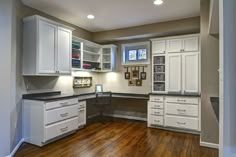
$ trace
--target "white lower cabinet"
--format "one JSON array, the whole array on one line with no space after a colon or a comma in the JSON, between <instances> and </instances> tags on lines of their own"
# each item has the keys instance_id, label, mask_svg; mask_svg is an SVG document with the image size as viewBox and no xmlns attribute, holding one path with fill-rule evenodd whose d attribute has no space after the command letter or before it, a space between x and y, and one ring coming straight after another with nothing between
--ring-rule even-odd
<instances>
[{"instance_id":1,"label":"white lower cabinet","mask_svg":"<svg viewBox=\"0 0 236 157\"><path fill-rule=\"evenodd\" d=\"M45 135L44 142L47 142L49 140L59 136L67 133L77 129L77 125L78 117L77 117L61 122L51 125L45 127Z\"/></svg>"},{"instance_id":2,"label":"white lower cabinet","mask_svg":"<svg viewBox=\"0 0 236 157\"><path fill-rule=\"evenodd\" d=\"M79 118L78 119L78 126L79 128L84 126L85 124L86 126L86 101L81 101L80 103L79 101L78 114Z\"/></svg>"},{"instance_id":3,"label":"white lower cabinet","mask_svg":"<svg viewBox=\"0 0 236 157\"><path fill-rule=\"evenodd\" d=\"M191 97L179 96L181 97L165 96L151 95L148 104L148 127L156 127L160 126L163 128L172 128L185 131L200 131L200 115L201 107L200 102L198 97Z\"/></svg>"},{"instance_id":4,"label":"white lower cabinet","mask_svg":"<svg viewBox=\"0 0 236 157\"><path fill-rule=\"evenodd\" d=\"M43 146L53 140L66 135L75 131L78 129L78 110L79 106L78 102L78 98L72 98L68 99L48 102L32 100L24 100L23 105L23 136L26 142L39 146Z\"/></svg>"},{"instance_id":5,"label":"white lower cabinet","mask_svg":"<svg viewBox=\"0 0 236 157\"><path fill-rule=\"evenodd\" d=\"M166 117L165 115L165 120L166 124L165 125L170 127L181 128L191 130L198 130L199 126L199 122L198 118L183 117L179 116L171 116L167 115Z\"/></svg>"}]
</instances>

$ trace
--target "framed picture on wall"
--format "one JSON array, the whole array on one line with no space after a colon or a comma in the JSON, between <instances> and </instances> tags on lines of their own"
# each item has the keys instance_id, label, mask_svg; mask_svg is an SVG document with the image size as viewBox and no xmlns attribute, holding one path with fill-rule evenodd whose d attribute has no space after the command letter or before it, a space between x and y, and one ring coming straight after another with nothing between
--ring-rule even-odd
<instances>
[{"instance_id":1,"label":"framed picture on wall","mask_svg":"<svg viewBox=\"0 0 236 157\"><path fill-rule=\"evenodd\" d=\"M128 83L129 86L135 86L136 84L136 80L129 80Z\"/></svg>"},{"instance_id":2,"label":"framed picture on wall","mask_svg":"<svg viewBox=\"0 0 236 157\"><path fill-rule=\"evenodd\" d=\"M138 80L140 79L136 80L136 86L142 86L142 80Z\"/></svg>"},{"instance_id":3,"label":"framed picture on wall","mask_svg":"<svg viewBox=\"0 0 236 157\"><path fill-rule=\"evenodd\" d=\"M146 80L146 72L141 72L141 80Z\"/></svg>"},{"instance_id":4,"label":"framed picture on wall","mask_svg":"<svg viewBox=\"0 0 236 157\"><path fill-rule=\"evenodd\" d=\"M133 70L132 73L132 79L139 79L139 71L137 70Z\"/></svg>"}]
</instances>

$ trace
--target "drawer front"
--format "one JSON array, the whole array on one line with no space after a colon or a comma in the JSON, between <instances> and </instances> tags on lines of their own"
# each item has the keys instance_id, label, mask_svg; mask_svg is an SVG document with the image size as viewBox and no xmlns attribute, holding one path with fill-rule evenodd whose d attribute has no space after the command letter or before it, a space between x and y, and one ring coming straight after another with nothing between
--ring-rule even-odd
<instances>
[{"instance_id":1,"label":"drawer front","mask_svg":"<svg viewBox=\"0 0 236 157\"><path fill-rule=\"evenodd\" d=\"M155 116L149 115L148 119L148 123L152 125L162 125L163 127L164 123L164 119L163 116Z\"/></svg>"},{"instance_id":2,"label":"drawer front","mask_svg":"<svg viewBox=\"0 0 236 157\"><path fill-rule=\"evenodd\" d=\"M150 101L153 102L164 102L164 97L162 96L157 96L151 95L150 97Z\"/></svg>"},{"instance_id":3,"label":"drawer front","mask_svg":"<svg viewBox=\"0 0 236 157\"><path fill-rule=\"evenodd\" d=\"M53 123L64 120L70 118L77 116L78 116L78 105L71 105L73 106L64 107L51 110L47 111L46 110L45 119L45 125Z\"/></svg>"},{"instance_id":4,"label":"drawer front","mask_svg":"<svg viewBox=\"0 0 236 157\"><path fill-rule=\"evenodd\" d=\"M187 104L191 104L198 105L199 103L199 99L197 98L193 98L179 97L166 97L166 102L169 103L174 103Z\"/></svg>"},{"instance_id":5,"label":"drawer front","mask_svg":"<svg viewBox=\"0 0 236 157\"><path fill-rule=\"evenodd\" d=\"M77 104L78 104L78 98L72 98L74 99L69 99L57 101L51 102L46 103L46 110L48 110L58 108L72 105Z\"/></svg>"},{"instance_id":6,"label":"drawer front","mask_svg":"<svg viewBox=\"0 0 236 157\"><path fill-rule=\"evenodd\" d=\"M189 116L198 117L199 115L199 110L197 105L192 105L176 104L168 104L167 102L165 110L166 115L167 114L178 115L185 116Z\"/></svg>"},{"instance_id":7,"label":"drawer front","mask_svg":"<svg viewBox=\"0 0 236 157\"><path fill-rule=\"evenodd\" d=\"M79 114L78 121L78 126L81 126L86 125L86 110L84 107L83 109L79 109L78 116Z\"/></svg>"},{"instance_id":8,"label":"drawer front","mask_svg":"<svg viewBox=\"0 0 236 157\"><path fill-rule=\"evenodd\" d=\"M67 133L76 129L77 129L77 127L78 117L74 118L61 122L48 126L45 127L45 137L44 142L45 142L56 137Z\"/></svg>"},{"instance_id":9,"label":"drawer front","mask_svg":"<svg viewBox=\"0 0 236 157\"><path fill-rule=\"evenodd\" d=\"M170 127L181 128L191 130L198 130L199 128L199 119L197 118L192 118L173 116L165 116L165 125Z\"/></svg>"},{"instance_id":10,"label":"drawer front","mask_svg":"<svg viewBox=\"0 0 236 157\"><path fill-rule=\"evenodd\" d=\"M149 100L148 105L148 106L151 110L152 108L157 109L163 109L164 107L164 103L156 102L150 102Z\"/></svg>"},{"instance_id":11,"label":"drawer front","mask_svg":"<svg viewBox=\"0 0 236 157\"><path fill-rule=\"evenodd\" d=\"M79 104L79 108L86 108L86 101L80 101Z\"/></svg>"},{"instance_id":12,"label":"drawer front","mask_svg":"<svg viewBox=\"0 0 236 157\"><path fill-rule=\"evenodd\" d=\"M148 109L148 113L149 115L158 116L163 116L164 114L164 110L162 109Z\"/></svg>"}]
</instances>

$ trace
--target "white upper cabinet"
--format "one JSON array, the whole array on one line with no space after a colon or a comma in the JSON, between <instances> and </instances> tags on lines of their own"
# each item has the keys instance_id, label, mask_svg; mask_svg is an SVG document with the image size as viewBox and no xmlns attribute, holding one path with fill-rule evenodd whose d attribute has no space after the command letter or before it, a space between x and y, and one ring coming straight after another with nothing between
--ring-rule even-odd
<instances>
[{"instance_id":1,"label":"white upper cabinet","mask_svg":"<svg viewBox=\"0 0 236 157\"><path fill-rule=\"evenodd\" d=\"M173 93L181 93L182 87L182 64L182 55L180 54L169 54L168 57L168 92Z\"/></svg>"},{"instance_id":2,"label":"white upper cabinet","mask_svg":"<svg viewBox=\"0 0 236 157\"><path fill-rule=\"evenodd\" d=\"M56 69L55 64L56 66L56 59L55 61L56 55L56 51L57 31L57 27L54 25L48 22L44 22L43 20L39 20L39 33L38 42L39 40L38 46L39 50L38 57L38 73L45 74L54 74L56 73ZM32 43L27 43L30 44Z\"/></svg>"},{"instance_id":3,"label":"white upper cabinet","mask_svg":"<svg viewBox=\"0 0 236 157\"><path fill-rule=\"evenodd\" d=\"M199 93L199 59L199 54L198 52L195 52L191 53L184 53L182 59L183 57L183 92L186 93L190 94L193 93Z\"/></svg>"},{"instance_id":4,"label":"white upper cabinet","mask_svg":"<svg viewBox=\"0 0 236 157\"><path fill-rule=\"evenodd\" d=\"M177 52L181 52L183 48L183 40L181 39L169 39L171 40L167 40L166 43L167 47L166 45L167 49L167 52L172 53Z\"/></svg>"},{"instance_id":5,"label":"white upper cabinet","mask_svg":"<svg viewBox=\"0 0 236 157\"><path fill-rule=\"evenodd\" d=\"M188 38L184 38L183 41L183 51L186 52L195 52L199 51L199 38L197 37L190 37Z\"/></svg>"},{"instance_id":6,"label":"white upper cabinet","mask_svg":"<svg viewBox=\"0 0 236 157\"><path fill-rule=\"evenodd\" d=\"M58 66L57 68L60 74L70 74L71 72L71 53L72 47L71 49L72 32L70 30L59 27L58 28L58 58L57 56L58 60Z\"/></svg>"},{"instance_id":7,"label":"white upper cabinet","mask_svg":"<svg viewBox=\"0 0 236 157\"><path fill-rule=\"evenodd\" d=\"M152 53L155 54L162 54L166 52L166 41L165 40L161 40L157 41L153 40L152 43Z\"/></svg>"},{"instance_id":8,"label":"white upper cabinet","mask_svg":"<svg viewBox=\"0 0 236 157\"><path fill-rule=\"evenodd\" d=\"M23 75L29 76L40 75L50 76L71 75L71 54L72 48L71 50L72 40L72 28L65 26L51 20L36 15L34 16L28 17L24 19L24 29L23 64Z\"/></svg>"},{"instance_id":9,"label":"white upper cabinet","mask_svg":"<svg viewBox=\"0 0 236 157\"><path fill-rule=\"evenodd\" d=\"M170 39L166 41L167 52L170 53L187 52L194 52L199 51L199 37L197 36L191 36L182 38L174 39Z\"/></svg>"}]
</instances>

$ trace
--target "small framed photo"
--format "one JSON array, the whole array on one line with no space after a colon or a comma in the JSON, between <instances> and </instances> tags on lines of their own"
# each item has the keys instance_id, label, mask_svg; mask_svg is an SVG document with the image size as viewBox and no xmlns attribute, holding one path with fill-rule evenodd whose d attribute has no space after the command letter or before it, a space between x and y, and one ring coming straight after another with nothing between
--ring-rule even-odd
<instances>
[{"instance_id":1,"label":"small framed photo","mask_svg":"<svg viewBox=\"0 0 236 157\"><path fill-rule=\"evenodd\" d=\"M136 86L142 86L142 80L138 80L140 79L136 80Z\"/></svg>"},{"instance_id":2,"label":"small framed photo","mask_svg":"<svg viewBox=\"0 0 236 157\"><path fill-rule=\"evenodd\" d=\"M134 80L129 80L128 83L129 86L135 86L136 85L136 81Z\"/></svg>"},{"instance_id":3,"label":"small framed photo","mask_svg":"<svg viewBox=\"0 0 236 157\"><path fill-rule=\"evenodd\" d=\"M125 79L128 80L130 79L130 72L125 72Z\"/></svg>"},{"instance_id":4,"label":"small framed photo","mask_svg":"<svg viewBox=\"0 0 236 157\"><path fill-rule=\"evenodd\" d=\"M141 72L141 80L146 80L146 72Z\"/></svg>"},{"instance_id":5,"label":"small framed photo","mask_svg":"<svg viewBox=\"0 0 236 157\"><path fill-rule=\"evenodd\" d=\"M137 70L133 70L132 73L132 79L139 79L139 71Z\"/></svg>"},{"instance_id":6,"label":"small framed photo","mask_svg":"<svg viewBox=\"0 0 236 157\"><path fill-rule=\"evenodd\" d=\"M102 93L103 91L103 85L101 84L96 84L95 87L95 93Z\"/></svg>"}]
</instances>

